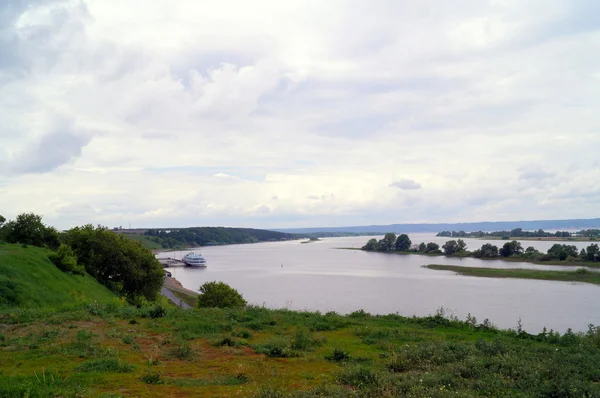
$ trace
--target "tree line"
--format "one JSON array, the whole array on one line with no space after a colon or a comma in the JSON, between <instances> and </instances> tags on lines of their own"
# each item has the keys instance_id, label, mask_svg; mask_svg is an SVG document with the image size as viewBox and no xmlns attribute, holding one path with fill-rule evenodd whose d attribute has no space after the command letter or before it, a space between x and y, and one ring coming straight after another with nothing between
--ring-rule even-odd
<instances>
[{"instance_id":1,"label":"tree line","mask_svg":"<svg viewBox=\"0 0 600 398\"><path fill-rule=\"evenodd\" d=\"M193 247L216 245L254 243L269 241L282 241L296 239L297 235L266 230L246 228L210 227L193 227L191 228L169 229L149 229L144 234L164 248Z\"/></svg>"},{"instance_id":2,"label":"tree line","mask_svg":"<svg viewBox=\"0 0 600 398\"><path fill-rule=\"evenodd\" d=\"M509 231L500 231L488 232L478 231L474 232L456 231L444 231L440 232L435 236L444 237L478 238L491 237L500 237L507 240L513 237L529 238L558 237L562 238L581 237L589 237L591 241L600 236L600 230L596 229L590 229L573 232L565 231L547 232L541 229L534 231L526 231L521 228L516 228Z\"/></svg>"},{"instance_id":3,"label":"tree line","mask_svg":"<svg viewBox=\"0 0 600 398\"><path fill-rule=\"evenodd\" d=\"M483 258L514 257L532 261L577 261L600 262L600 247L596 244L591 244L586 248L579 251L575 245L555 244L544 254L531 246L524 249L521 243L515 240L505 243L501 247L488 243L484 244L478 249L471 251L467 250L467 244L461 239L448 241L440 248L439 244L432 242L427 243L423 242L413 245L408 235L404 234L397 236L393 233L386 233L382 239L378 240L374 238L370 239L361 249L367 251L414 253L434 254L451 256Z\"/></svg>"},{"instance_id":4,"label":"tree line","mask_svg":"<svg viewBox=\"0 0 600 398\"><path fill-rule=\"evenodd\" d=\"M64 232L59 232L53 227L45 225L41 216L31 213L24 213L9 221L0 215L0 242L17 243L26 247L30 245L48 249L51 262L64 272L75 274L89 274L104 285L133 302L143 299L154 300L162 287L164 274L164 270L152 253L138 242L126 238L102 226L87 225L76 227Z\"/></svg>"}]
</instances>

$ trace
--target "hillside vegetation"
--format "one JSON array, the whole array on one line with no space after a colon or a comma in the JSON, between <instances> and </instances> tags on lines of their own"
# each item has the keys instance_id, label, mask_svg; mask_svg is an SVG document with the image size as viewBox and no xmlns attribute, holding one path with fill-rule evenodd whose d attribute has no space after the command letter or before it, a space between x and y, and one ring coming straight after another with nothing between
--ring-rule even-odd
<instances>
[{"instance_id":1,"label":"hillside vegetation","mask_svg":"<svg viewBox=\"0 0 600 398\"><path fill-rule=\"evenodd\" d=\"M73 304L79 302L88 302L108 300L117 298L112 292L88 275L75 275L60 271L48 258L49 250L30 246L25 246L14 244L0 244L0 306L9 307L49 307Z\"/></svg>"},{"instance_id":2,"label":"hillside vegetation","mask_svg":"<svg viewBox=\"0 0 600 398\"><path fill-rule=\"evenodd\" d=\"M273 241L285 241L299 238L296 235L266 230L246 228L206 227L192 227L194 228L164 229L149 229L141 236L126 234L127 237L138 241L145 245L147 248L154 249L160 248L169 249L215 245L240 244Z\"/></svg>"}]
</instances>

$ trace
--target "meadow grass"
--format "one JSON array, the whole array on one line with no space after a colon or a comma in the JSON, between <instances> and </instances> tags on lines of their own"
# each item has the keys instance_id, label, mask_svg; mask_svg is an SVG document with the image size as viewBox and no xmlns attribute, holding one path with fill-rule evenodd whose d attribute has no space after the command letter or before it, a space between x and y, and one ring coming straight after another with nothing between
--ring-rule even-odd
<instances>
[{"instance_id":1,"label":"meadow grass","mask_svg":"<svg viewBox=\"0 0 600 398\"><path fill-rule=\"evenodd\" d=\"M124 305L120 307L108 305L97 315L74 309L68 322L57 324L53 320L63 315L47 313L35 319L18 319L0 326L0 396L101 396L119 390L126 396L208 396L297 397L337 396L341 397L430 396L558 396L563 397L600 396L600 329L592 326L587 333L577 334L570 332L561 335L553 331L529 334L521 330L498 330L487 322L480 324L473 318L465 321L445 317L442 313L426 317L378 316L359 311L346 315L274 310L253 306L237 309L181 309L167 306L162 317L148 317L152 306L137 308Z\"/></svg>"},{"instance_id":2,"label":"meadow grass","mask_svg":"<svg viewBox=\"0 0 600 398\"><path fill-rule=\"evenodd\" d=\"M595 272L582 268L572 271L554 271L523 269L508 269L490 268L468 267L445 265L440 265L432 264L425 267L434 270L452 271L462 275L478 277L501 278L510 278L531 279L557 281L576 282L581 282L595 284L600 284L600 272Z\"/></svg>"}]
</instances>

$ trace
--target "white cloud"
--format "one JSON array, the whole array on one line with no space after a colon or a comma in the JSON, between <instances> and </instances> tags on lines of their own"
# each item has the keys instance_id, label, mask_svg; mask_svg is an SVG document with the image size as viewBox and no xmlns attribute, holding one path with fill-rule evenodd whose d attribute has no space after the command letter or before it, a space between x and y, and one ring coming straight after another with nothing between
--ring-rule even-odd
<instances>
[{"instance_id":1,"label":"white cloud","mask_svg":"<svg viewBox=\"0 0 600 398\"><path fill-rule=\"evenodd\" d=\"M591 0L488 3L471 0L460 0L451 4L384 0L348 4L342 1L173 2L165 1L40 0L29 2L10 0L8 11L0 14L0 212L10 218L23 211L37 211L61 228L88 222L115 225L161 226L211 224L272 227L432 221L461 221L594 216L600 203L597 162L600 55L588 49L600 47L597 4Z\"/></svg>"}]
</instances>

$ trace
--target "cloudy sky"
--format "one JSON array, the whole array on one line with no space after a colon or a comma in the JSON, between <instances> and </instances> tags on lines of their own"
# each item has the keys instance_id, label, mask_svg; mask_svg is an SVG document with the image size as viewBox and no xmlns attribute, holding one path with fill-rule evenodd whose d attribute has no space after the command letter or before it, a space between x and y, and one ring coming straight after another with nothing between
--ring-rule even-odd
<instances>
[{"instance_id":1,"label":"cloudy sky","mask_svg":"<svg viewBox=\"0 0 600 398\"><path fill-rule=\"evenodd\" d=\"M140 227L212 225L268 227L338 226L387 223L580 218L600 217L600 2L593 0L465 0L273 1L3 0L0 9L0 213L9 218L27 210L45 215L46 222L61 228L87 223Z\"/></svg>"}]
</instances>

